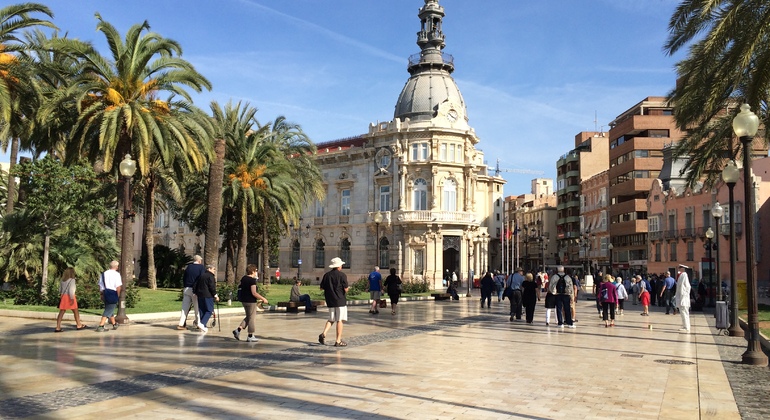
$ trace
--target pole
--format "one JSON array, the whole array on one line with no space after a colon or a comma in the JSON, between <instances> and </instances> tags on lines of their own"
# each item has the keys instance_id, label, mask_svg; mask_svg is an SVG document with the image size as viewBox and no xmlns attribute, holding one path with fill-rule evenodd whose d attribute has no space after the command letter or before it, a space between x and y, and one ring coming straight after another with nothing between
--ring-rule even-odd
<instances>
[{"instance_id":1,"label":"pole","mask_svg":"<svg viewBox=\"0 0 770 420\"><path fill-rule=\"evenodd\" d=\"M721 230L719 223L719 218L715 217L715 225L716 229L715 242L714 248L716 249L716 274L718 293L718 301L724 301L724 298L721 285L722 279L721 281L720 256L719 237Z\"/></svg>"},{"instance_id":2,"label":"pole","mask_svg":"<svg viewBox=\"0 0 770 420\"><path fill-rule=\"evenodd\" d=\"M302 221L302 217L300 217L299 222L297 226L297 230L298 252L298 259L297 276L297 280L301 280L301 266L302 262L301 253L301 237Z\"/></svg>"},{"instance_id":3,"label":"pole","mask_svg":"<svg viewBox=\"0 0 770 420\"><path fill-rule=\"evenodd\" d=\"M734 181L727 183L729 194L729 246L730 262L729 266L730 274L730 326L728 330L730 336L739 336L744 334L743 329L739 326L738 315L737 288L736 276L735 271L736 253L734 214L734 194L733 190L735 185Z\"/></svg>"},{"instance_id":4,"label":"pole","mask_svg":"<svg viewBox=\"0 0 770 420\"><path fill-rule=\"evenodd\" d=\"M376 239L375 237L376 245L376 250L375 265L378 266L380 265L380 251L379 230L379 223L376 223Z\"/></svg>"},{"instance_id":5,"label":"pole","mask_svg":"<svg viewBox=\"0 0 770 420\"><path fill-rule=\"evenodd\" d=\"M709 285L710 289L709 298L709 305L714 307L713 302L714 298L713 291L713 268L711 267L712 261L712 245L713 239L707 239L707 252L709 264Z\"/></svg>"},{"instance_id":6,"label":"pole","mask_svg":"<svg viewBox=\"0 0 770 420\"><path fill-rule=\"evenodd\" d=\"M126 324L129 320L126 314L126 290L130 280L128 277L129 270L129 266L132 262L132 252L131 247L132 243L130 235L132 235L133 215L131 208L132 204L130 194L130 177L122 176L123 188L123 221L121 237L121 257L119 268L121 278L123 285L119 298L118 313L116 319L117 324Z\"/></svg>"}]
</instances>

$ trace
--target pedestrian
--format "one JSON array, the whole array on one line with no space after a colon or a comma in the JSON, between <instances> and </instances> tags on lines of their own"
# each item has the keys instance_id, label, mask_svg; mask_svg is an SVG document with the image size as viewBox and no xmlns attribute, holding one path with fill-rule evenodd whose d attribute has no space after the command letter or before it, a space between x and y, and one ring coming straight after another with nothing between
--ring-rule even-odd
<instances>
[{"instance_id":1,"label":"pedestrian","mask_svg":"<svg viewBox=\"0 0 770 420\"><path fill-rule=\"evenodd\" d=\"M392 315L396 315L397 311L397 306L400 296L402 292L402 281L400 277L396 274L396 268L390 268L390 275L386 279L384 285L387 289L387 292L390 298L391 304L391 311Z\"/></svg>"},{"instance_id":2,"label":"pedestrian","mask_svg":"<svg viewBox=\"0 0 770 420\"><path fill-rule=\"evenodd\" d=\"M381 298L382 288L382 278L379 270L381 269L377 266L375 266L373 271L369 274L368 279L368 290L370 293L370 298L372 301L371 306L369 312L371 314L379 314L378 305Z\"/></svg>"},{"instance_id":3,"label":"pedestrian","mask_svg":"<svg viewBox=\"0 0 770 420\"><path fill-rule=\"evenodd\" d=\"M501 302L503 298L503 293L505 286L505 282L506 276L496 269L494 278L495 290L497 294L498 302Z\"/></svg>"},{"instance_id":4,"label":"pedestrian","mask_svg":"<svg viewBox=\"0 0 770 420\"><path fill-rule=\"evenodd\" d=\"M516 272L509 276L507 288L510 289L510 294L509 298L510 304L510 316L509 321L513 321L514 319L521 320L522 312L522 292L521 287L525 279L523 272L523 268L517 266Z\"/></svg>"},{"instance_id":5,"label":"pedestrian","mask_svg":"<svg viewBox=\"0 0 770 420\"><path fill-rule=\"evenodd\" d=\"M546 326L550 326L550 319L552 310L556 308L556 299L555 295L551 293L549 281L544 283L545 287L546 293L544 305L546 310Z\"/></svg>"},{"instance_id":6,"label":"pedestrian","mask_svg":"<svg viewBox=\"0 0 770 420\"><path fill-rule=\"evenodd\" d=\"M324 291L325 301L329 311L329 317L325 324L323 331L318 338L319 344L325 344L325 340L326 334L332 325L336 323L336 332L335 347L343 347L348 346L346 342L342 341L343 327L343 322L347 322L347 305L346 294L349 288L346 274L341 271L345 262L338 257L334 257L328 267L332 269L323 275L320 285L320 289Z\"/></svg>"},{"instance_id":7,"label":"pedestrian","mask_svg":"<svg viewBox=\"0 0 770 420\"><path fill-rule=\"evenodd\" d=\"M650 304L655 306L657 301L657 295L656 291L659 290L658 285L658 276L654 273L648 280L649 289L648 290L650 293Z\"/></svg>"},{"instance_id":8,"label":"pedestrian","mask_svg":"<svg viewBox=\"0 0 770 420\"><path fill-rule=\"evenodd\" d=\"M193 290L198 300L200 319L197 326L204 334L208 331L207 324L214 310L214 302L219 300L216 290L216 267L210 264L207 264L203 273L199 276L194 285Z\"/></svg>"},{"instance_id":9,"label":"pedestrian","mask_svg":"<svg viewBox=\"0 0 770 420\"><path fill-rule=\"evenodd\" d=\"M624 315L624 304L628 297L628 292L621 278L618 276L616 285L617 291L618 303L617 312L620 316Z\"/></svg>"},{"instance_id":10,"label":"pedestrian","mask_svg":"<svg viewBox=\"0 0 770 420\"><path fill-rule=\"evenodd\" d=\"M599 275L593 283L592 289L592 293L594 294L597 312L600 318L602 317L602 309L600 296L599 294L602 281L603 283L604 277Z\"/></svg>"},{"instance_id":11,"label":"pedestrian","mask_svg":"<svg viewBox=\"0 0 770 420\"><path fill-rule=\"evenodd\" d=\"M666 307L666 313L667 315L671 313L674 314L676 313L674 302L675 290L676 286L676 282L671 275L671 273L667 271L665 274L666 276L663 282L662 289L659 296L663 301Z\"/></svg>"},{"instance_id":12,"label":"pedestrian","mask_svg":"<svg viewBox=\"0 0 770 420\"><path fill-rule=\"evenodd\" d=\"M643 312L639 315L645 316L649 316L650 294L647 287L646 281L641 278L638 274L636 277L637 283L639 286L640 293L639 294L639 300L643 308Z\"/></svg>"},{"instance_id":13,"label":"pedestrian","mask_svg":"<svg viewBox=\"0 0 770 420\"><path fill-rule=\"evenodd\" d=\"M114 260L110 262L110 268L102 273L99 283L99 287L101 300L105 303L105 308L100 321L99 325L96 330L98 332L105 332L104 324L109 320L113 330L117 329L118 325L115 319L114 313L117 305L120 299L119 297L123 286L121 276L117 270L119 266L118 262Z\"/></svg>"},{"instance_id":14,"label":"pedestrian","mask_svg":"<svg viewBox=\"0 0 770 420\"><path fill-rule=\"evenodd\" d=\"M631 281L632 287L631 285L631 289L627 290L628 291L632 294L633 298L633 305L637 305L638 303L640 291L639 289L639 285L637 282L635 277L632 277Z\"/></svg>"},{"instance_id":15,"label":"pedestrian","mask_svg":"<svg viewBox=\"0 0 770 420\"><path fill-rule=\"evenodd\" d=\"M614 326L615 316L615 309L617 301L617 288L613 282L613 278L612 275L608 275L602 280L604 280L600 286L600 298L602 305L602 316L606 327Z\"/></svg>"},{"instance_id":16,"label":"pedestrian","mask_svg":"<svg viewBox=\"0 0 770 420\"><path fill-rule=\"evenodd\" d=\"M245 312L245 317L241 322L237 329L233 330L233 334L236 340L240 340L240 334L243 329L248 327L248 333L247 342L257 342L258 340L254 334L256 330L256 312L257 302L260 301L267 304L268 300L257 292L257 267L254 263L246 266L246 273L242 278L239 285L240 293L240 300Z\"/></svg>"},{"instance_id":17,"label":"pedestrian","mask_svg":"<svg viewBox=\"0 0 770 420\"><path fill-rule=\"evenodd\" d=\"M533 324L535 307L537 302L540 300L540 290L531 273L527 273L521 287L522 302L525 309L525 319L527 324Z\"/></svg>"},{"instance_id":18,"label":"pedestrian","mask_svg":"<svg viewBox=\"0 0 770 420\"><path fill-rule=\"evenodd\" d=\"M197 298L193 292L193 286L198 277L206 270L202 262L202 257L199 255L195 255L192 262L188 264L185 268L183 276L183 295L180 319L177 328L179 330L186 330L186 322L191 306L194 310L194 321L193 325L198 325L200 317Z\"/></svg>"},{"instance_id":19,"label":"pedestrian","mask_svg":"<svg viewBox=\"0 0 770 420\"><path fill-rule=\"evenodd\" d=\"M60 297L59 310L55 332L57 333L62 332L61 324L63 317L67 310L72 310L76 324L76 330L82 330L88 328L88 326L81 323L76 297L76 288L75 271L73 267L68 267L62 274L59 290Z\"/></svg>"},{"instance_id":20,"label":"pedestrian","mask_svg":"<svg viewBox=\"0 0 770 420\"><path fill-rule=\"evenodd\" d=\"M301 283L301 279L295 278L295 283L292 287L290 294L290 302L302 302L305 307L305 313L311 312L315 309L312 304L312 300L308 294L302 294L300 290Z\"/></svg>"},{"instance_id":21,"label":"pedestrian","mask_svg":"<svg viewBox=\"0 0 770 420\"><path fill-rule=\"evenodd\" d=\"M483 277L480 284L481 288L481 307L484 308L484 302L487 301L487 308L491 308L491 296L494 291L495 287L494 279L490 271L487 271Z\"/></svg>"},{"instance_id":22,"label":"pedestrian","mask_svg":"<svg viewBox=\"0 0 770 420\"><path fill-rule=\"evenodd\" d=\"M677 307L678 307L682 322L682 328L678 331L681 333L690 333L690 327L689 310L691 305L690 298L691 287L687 272L688 267L681 264L679 266L679 275L676 284L676 293L675 298Z\"/></svg>"},{"instance_id":23,"label":"pedestrian","mask_svg":"<svg viewBox=\"0 0 770 420\"><path fill-rule=\"evenodd\" d=\"M553 275L550 281L549 289L556 298L556 312L559 327L576 328L572 319L570 308L571 297L574 292L572 279L569 275L565 274L563 265L557 266L557 273Z\"/></svg>"},{"instance_id":24,"label":"pedestrian","mask_svg":"<svg viewBox=\"0 0 770 420\"><path fill-rule=\"evenodd\" d=\"M571 296L570 309L573 322L578 322L578 319L576 317L576 307L578 299L579 294L581 287L579 279L573 271L573 276L572 276L574 284L573 285L573 295Z\"/></svg>"}]
</instances>

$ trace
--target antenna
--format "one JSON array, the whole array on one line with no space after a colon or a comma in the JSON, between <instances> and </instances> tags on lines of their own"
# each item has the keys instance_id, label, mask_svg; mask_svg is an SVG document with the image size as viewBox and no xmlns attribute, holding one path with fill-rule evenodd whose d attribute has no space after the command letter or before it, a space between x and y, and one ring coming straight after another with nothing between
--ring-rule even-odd
<instances>
[{"instance_id":1,"label":"antenna","mask_svg":"<svg viewBox=\"0 0 770 420\"><path fill-rule=\"evenodd\" d=\"M598 129L598 115L596 109L595 112L595 119L594 117L595 130L593 131L597 131Z\"/></svg>"},{"instance_id":2,"label":"antenna","mask_svg":"<svg viewBox=\"0 0 770 420\"><path fill-rule=\"evenodd\" d=\"M495 177L499 177L501 171L502 172L515 173L524 174L543 175L544 171L533 170L525 169L508 169L500 168L500 160L499 157L496 161L495 167L488 167L489 170L494 170Z\"/></svg>"}]
</instances>

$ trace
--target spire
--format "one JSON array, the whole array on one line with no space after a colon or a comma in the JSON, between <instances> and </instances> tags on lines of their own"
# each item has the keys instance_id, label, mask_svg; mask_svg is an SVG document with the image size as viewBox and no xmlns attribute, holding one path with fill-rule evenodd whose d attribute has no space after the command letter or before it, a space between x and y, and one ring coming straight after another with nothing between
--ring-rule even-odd
<instances>
[{"instance_id":1,"label":"spire","mask_svg":"<svg viewBox=\"0 0 770 420\"><path fill-rule=\"evenodd\" d=\"M445 46L445 38L442 29L442 20L445 15L443 7L438 4L438 0L425 0L425 5L418 11L418 16L421 21L421 29L417 34L417 45L421 48L421 52L410 57L409 62L408 70L411 75L424 69L435 68L441 69L450 73L454 71L453 60L453 56L441 52Z\"/></svg>"}]
</instances>

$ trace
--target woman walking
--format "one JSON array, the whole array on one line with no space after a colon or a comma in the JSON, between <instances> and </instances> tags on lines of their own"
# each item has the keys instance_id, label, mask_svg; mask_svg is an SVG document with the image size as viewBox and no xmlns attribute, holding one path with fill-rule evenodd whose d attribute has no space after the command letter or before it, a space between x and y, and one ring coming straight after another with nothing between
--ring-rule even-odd
<instances>
[{"instance_id":1,"label":"woman walking","mask_svg":"<svg viewBox=\"0 0 770 420\"><path fill-rule=\"evenodd\" d=\"M233 330L233 334L236 340L240 340L240 334L243 329L248 327L248 333L247 342L257 342L258 340L254 335L256 328L256 323L257 301L267 304L268 300L258 293L256 281L257 275L257 266L253 264L249 264L246 268L246 275L241 280L239 288L240 290L240 299L245 311L245 317L236 330Z\"/></svg>"},{"instance_id":2,"label":"woman walking","mask_svg":"<svg viewBox=\"0 0 770 420\"><path fill-rule=\"evenodd\" d=\"M599 295L602 306L602 318L604 321L606 327L614 326L615 314L615 309L617 302L617 289L613 281L613 276L609 274L605 276L604 281L601 285Z\"/></svg>"},{"instance_id":3,"label":"woman walking","mask_svg":"<svg viewBox=\"0 0 770 420\"><path fill-rule=\"evenodd\" d=\"M534 314L536 302L540 300L540 290L531 273L526 273L525 280L522 284L522 299L525 310L525 318L527 324L533 324Z\"/></svg>"},{"instance_id":4,"label":"woman walking","mask_svg":"<svg viewBox=\"0 0 770 420\"><path fill-rule=\"evenodd\" d=\"M556 298L549 290L549 282L547 281L543 284L545 284L546 295L545 299L546 317L546 326L549 326L550 324L551 311L556 308Z\"/></svg>"},{"instance_id":5,"label":"woman walking","mask_svg":"<svg viewBox=\"0 0 770 420\"><path fill-rule=\"evenodd\" d=\"M57 333L62 332L61 325L63 317L67 310L72 310L76 324L76 329L80 330L88 328L88 326L81 323L76 297L76 284L74 268L70 267L64 270L60 283L59 293L60 293L59 313L57 317L57 322L55 332Z\"/></svg>"},{"instance_id":6,"label":"woman walking","mask_svg":"<svg viewBox=\"0 0 770 420\"><path fill-rule=\"evenodd\" d=\"M396 315L397 306L398 302L401 292L401 287L402 281L398 275L396 275L396 269L391 267L390 271L390 275L386 279L384 283L391 301L392 315Z\"/></svg>"},{"instance_id":7,"label":"woman walking","mask_svg":"<svg viewBox=\"0 0 770 420\"><path fill-rule=\"evenodd\" d=\"M617 295L618 301L618 306L617 311L620 316L624 315L624 303L628 298L628 292L621 277L617 277L616 280Z\"/></svg>"},{"instance_id":8,"label":"woman walking","mask_svg":"<svg viewBox=\"0 0 770 420\"><path fill-rule=\"evenodd\" d=\"M650 294L646 286L646 281L640 278L640 276L636 276L637 282L639 286L639 298L640 302L643 307L643 312L639 315L644 316L649 316L649 307L651 300Z\"/></svg>"}]
</instances>

